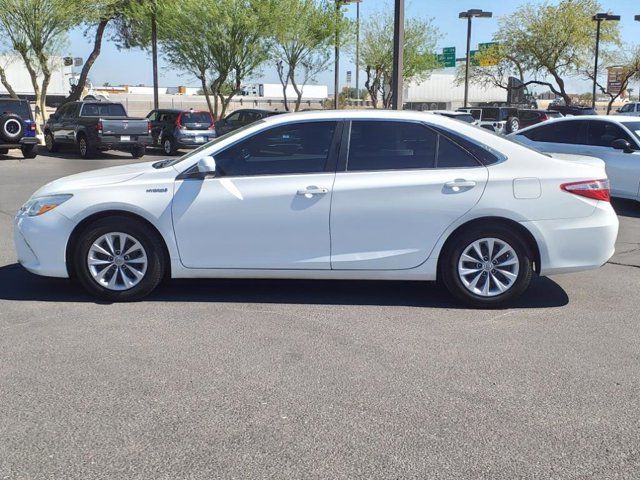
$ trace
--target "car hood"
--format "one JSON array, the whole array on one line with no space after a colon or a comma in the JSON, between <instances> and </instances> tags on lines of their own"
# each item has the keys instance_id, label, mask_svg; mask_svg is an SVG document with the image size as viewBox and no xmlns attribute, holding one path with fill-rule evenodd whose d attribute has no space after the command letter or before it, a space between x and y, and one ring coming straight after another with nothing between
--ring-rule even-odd
<instances>
[{"instance_id":1,"label":"car hood","mask_svg":"<svg viewBox=\"0 0 640 480\"><path fill-rule=\"evenodd\" d=\"M597 157L583 155L560 153L546 152L546 154L554 158L573 162L578 163L585 165L589 165L598 167L603 168L605 167L605 162Z\"/></svg>"},{"instance_id":2,"label":"car hood","mask_svg":"<svg viewBox=\"0 0 640 480\"><path fill-rule=\"evenodd\" d=\"M115 184L125 182L137 177L147 172L155 171L152 165L157 162L146 162L135 164L104 168L63 177L47 184L34 193L33 197L55 194L66 193L71 193L78 188L82 188Z\"/></svg>"}]
</instances>

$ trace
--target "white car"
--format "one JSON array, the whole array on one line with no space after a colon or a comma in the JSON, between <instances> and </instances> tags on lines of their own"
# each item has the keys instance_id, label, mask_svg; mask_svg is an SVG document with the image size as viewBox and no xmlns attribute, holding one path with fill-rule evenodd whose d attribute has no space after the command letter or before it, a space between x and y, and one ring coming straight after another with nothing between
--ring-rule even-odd
<instances>
[{"instance_id":1,"label":"white car","mask_svg":"<svg viewBox=\"0 0 640 480\"><path fill-rule=\"evenodd\" d=\"M111 301L140 299L151 292L163 278L286 278L319 279L441 280L457 298L477 307L500 306L517 297L527 288L534 273L545 275L598 268L612 256L619 223L610 203L605 168L550 158L518 144L462 122L419 112L361 111L333 111L283 115L262 120L221 137L181 158L109 168L65 177L40 188L20 210L15 219L15 241L19 263L35 274L57 277L74 277L91 293Z\"/></svg>"},{"instance_id":2,"label":"white car","mask_svg":"<svg viewBox=\"0 0 640 480\"><path fill-rule=\"evenodd\" d=\"M640 116L640 102L629 102L624 105L619 109L616 110L618 115L627 116Z\"/></svg>"},{"instance_id":3,"label":"white car","mask_svg":"<svg viewBox=\"0 0 640 480\"><path fill-rule=\"evenodd\" d=\"M520 130L510 136L513 140L547 153L572 154L599 158L605 163L607 174L611 184L611 196L640 200L640 118L628 116L580 116L556 119Z\"/></svg>"}]
</instances>

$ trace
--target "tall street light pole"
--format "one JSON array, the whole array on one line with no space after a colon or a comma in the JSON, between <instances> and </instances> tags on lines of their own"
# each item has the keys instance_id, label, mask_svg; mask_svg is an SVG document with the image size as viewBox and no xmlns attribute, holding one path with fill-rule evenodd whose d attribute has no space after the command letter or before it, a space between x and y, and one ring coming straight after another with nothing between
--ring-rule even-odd
<instances>
[{"instance_id":1,"label":"tall street light pole","mask_svg":"<svg viewBox=\"0 0 640 480\"><path fill-rule=\"evenodd\" d=\"M459 12L459 18L463 19L467 19L467 29L466 52L465 77L464 98L464 108L468 107L469 72L470 64L470 52L472 25L472 17L485 18L492 18L492 12L484 11L480 9L471 9L464 12Z\"/></svg>"},{"instance_id":2,"label":"tall street light pole","mask_svg":"<svg viewBox=\"0 0 640 480\"><path fill-rule=\"evenodd\" d=\"M634 18L634 20L640 22L640 15L635 15ZM638 97L640 101L640 88L639 90Z\"/></svg>"},{"instance_id":3,"label":"tall street light pole","mask_svg":"<svg viewBox=\"0 0 640 480\"><path fill-rule=\"evenodd\" d=\"M403 106L403 59L404 37L404 0L395 0L394 21L393 65L392 86L392 108L396 110L402 110Z\"/></svg>"},{"instance_id":4,"label":"tall street light pole","mask_svg":"<svg viewBox=\"0 0 640 480\"><path fill-rule=\"evenodd\" d=\"M356 59L355 80L356 96L356 100L360 100L359 81L360 60L359 59L360 37L360 4L361 0L358 0L356 6Z\"/></svg>"},{"instance_id":5,"label":"tall street light pole","mask_svg":"<svg viewBox=\"0 0 640 480\"><path fill-rule=\"evenodd\" d=\"M153 89L154 93L154 108L156 111L159 107L159 95L158 72L158 57L157 34L157 4L155 0L154 0L152 6L152 22L151 26L152 46Z\"/></svg>"},{"instance_id":6,"label":"tall street light pole","mask_svg":"<svg viewBox=\"0 0 640 480\"><path fill-rule=\"evenodd\" d=\"M602 21L619 21L621 17L618 15L613 15L606 13L598 13L591 18L597 23L596 32L595 57L594 68L593 80L592 101L592 108L595 109L596 105L596 96L597 76L598 70L599 48L601 25Z\"/></svg>"},{"instance_id":7,"label":"tall street light pole","mask_svg":"<svg viewBox=\"0 0 640 480\"><path fill-rule=\"evenodd\" d=\"M338 110L339 104L339 86L340 74L339 70L340 54L340 37L339 33L340 27L339 23L340 21L340 7L343 5L348 5L354 3L358 3L358 8L357 12L358 18L358 36L359 34L359 2L363 0L335 0L336 13L335 46L335 50L334 57L335 61L334 68L334 109ZM358 81L358 71L356 67L356 85ZM356 48L356 58L359 55L358 46Z\"/></svg>"}]
</instances>

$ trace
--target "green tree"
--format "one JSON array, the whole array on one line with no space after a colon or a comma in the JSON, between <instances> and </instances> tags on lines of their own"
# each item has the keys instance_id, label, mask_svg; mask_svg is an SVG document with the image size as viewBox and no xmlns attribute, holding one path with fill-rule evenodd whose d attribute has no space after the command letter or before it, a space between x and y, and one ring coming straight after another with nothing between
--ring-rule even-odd
<instances>
[{"instance_id":1,"label":"green tree","mask_svg":"<svg viewBox=\"0 0 640 480\"><path fill-rule=\"evenodd\" d=\"M338 2L325 0L263 0L261 10L268 12L262 15L271 19L273 48L272 53L283 90L285 107L288 112L290 108L286 92L289 82L296 93L294 110L299 111L305 85L314 79L316 75L327 68L331 59L331 51L335 43L337 32L343 43L349 31L349 22L344 18Z\"/></svg>"},{"instance_id":2,"label":"green tree","mask_svg":"<svg viewBox=\"0 0 640 480\"><path fill-rule=\"evenodd\" d=\"M67 32L82 22L83 17L81 12L74 3L66 0L3 0L0 10L0 36L5 38L11 49L17 53L24 63L29 75L35 95L36 105L36 122L38 131L47 118L46 103L47 93L53 71L60 59L56 57L65 41Z\"/></svg>"},{"instance_id":3,"label":"green tree","mask_svg":"<svg viewBox=\"0 0 640 480\"><path fill-rule=\"evenodd\" d=\"M100 55L104 36L110 25L114 34L114 41L116 38L119 30L118 23L123 22L127 13L130 0L95 0L91 2L87 2L83 0L70 0L70 4L75 1L76 6L83 14L83 25L86 27L85 32L85 36L89 37L93 32L93 48L84 63L76 84L72 88L69 96L65 99L65 103L79 100L83 93L87 83L89 74L91 69Z\"/></svg>"},{"instance_id":4,"label":"green tree","mask_svg":"<svg viewBox=\"0 0 640 480\"><path fill-rule=\"evenodd\" d=\"M393 41L394 21L392 13L373 14L363 25L362 29L360 54L361 66L365 71L366 75L365 87L369 93L374 108L378 108L381 99L384 108L390 108L392 92ZM439 36L439 32L430 19L412 18L406 21L405 28L403 77L406 82L418 80L426 78L430 72L438 67L437 58L434 52Z\"/></svg>"},{"instance_id":5,"label":"green tree","mask_svg":"<svg viewBox=\"0 0 640 480\"><path fill-rule=\"evenodd\" d=\"M566 90L566 78L580 74L592 62L595 39L595 23L592 19L593 15L602 10L598 0L561 0L557 3L524 4L511 14L499 19L499 29L493 39L501 45L500 51L502 54L499 61L506 66L514 57L528 78L526 84L546 85L553 93L563 98L568 106L572 101ZM603 45L619 43L619 31L617 22L602 22L601 39Z\"/></svg>"}]
</instances>

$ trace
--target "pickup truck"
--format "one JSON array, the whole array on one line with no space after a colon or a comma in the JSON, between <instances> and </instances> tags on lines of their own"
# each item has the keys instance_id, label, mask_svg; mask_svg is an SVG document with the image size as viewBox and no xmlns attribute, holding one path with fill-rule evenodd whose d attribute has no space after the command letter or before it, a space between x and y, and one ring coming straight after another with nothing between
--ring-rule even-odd
<instances>
[{"instance_id":1,"label":"pickup truck","mask_svg":"<svg viewBox=\"0 0 640 480\"><path fill-rule=\"evenodd\" d=\"M143 156L147 145L151 144L150 123L145 119L129 118L123 105L119 103L92 101L81 101L64 104L47 121L44 128L45 142L48 151L53 153L57 151L61 145L76 145L81 158L92 158L98 151L117 150L130 152L135 159Z\"/></svg>"}]
</instances>

